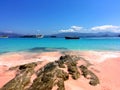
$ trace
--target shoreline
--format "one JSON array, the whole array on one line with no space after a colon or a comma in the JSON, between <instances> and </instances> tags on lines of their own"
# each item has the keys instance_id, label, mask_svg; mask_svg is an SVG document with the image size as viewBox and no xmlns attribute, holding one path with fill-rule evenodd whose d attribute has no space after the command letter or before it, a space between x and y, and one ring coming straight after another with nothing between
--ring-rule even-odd
<instances>
[{"instance_id":1,"label":"shoreline","mask_svg":"<svg viewBox=\"0 0 120 90\"><path fill-rule=\"evenodd\" d=\"M30 59L35 59L32 61L36 60L34 61L39 61L38 59L42 59L40 61L44 61L44 59L46 56L49 57L49 58L54 56L55 58L56 56L53 55L53 56L49 54L54 54L54 53L58 54L59 58L61 55L67 55L65 54L74 55L80 56L86 58L84 57L88 58L88 60L92 59L99 58L99 59L101 62L105 60L102 59L113 58L115 58L120 57L120 51L97 51L93 50L83 51L67 50L68 51L64 50L66 51L58 51L44 52L27 52L23 51L17 52L12 52L1 54L0 55L0 61L4 60L2 59L8 60L12 60L10 59L14 60L12 59L17 60L23 60L21 59L25 60ZM40 57L44 57L43 59ZM1 62L0 65L2 65ZM93 56L95 57L92 57Z\"/></svg>"},{"instance_id":2,"label":"shoreline","mask_svg":"<svg viewBox=\"0 0 120 90\"><path fill-rule=\"evenodd\" d=\"M91 65L89 69L93 71L100 79L101 84L94 87L89 86L84 80L83 76L82 79L75 81L74 80L66 81L65 84L67 89L65 90L74 90L72 89L76 88L76 90L80 89L81 90L115 90L119 90L120 88L120 80L116 77L119 77L120 72L119 68L120 62L120 52L106 51L103 52L99 51L100 52L94 51L71 51L61 52L57 51L59 52L45 52L41 53L21 52L13 52L0 55L0 80L3 82L0 82L0 88L13 78L14 78L17 72L14 70L10 70L11 67L14 67L20 65L27 64L33 62L41 62L43 63L42 66L46 65L48 62L52 62L59 59L60 57L61 56L66 54L71 55L76 55L81 57L85 59L86 61L91 63ZM38 66L41 67L41 66L42 65ZM87 85L84 85L85 84Z\"/></svg>"},{"instance_id":3,"label":"shoreline","mask_svg":"<svg viewBox=\"0 0 120 90\"><path fill-rule=\"evenodd\" d=\"M6 54L10 54L14 53L12 54L17 53L39 53L52 52L62 52L60 53L65 52L115 52L116 54L116 52L120 53L120 50L83 50L77 49L79 50L74 49L76 50L72 49L65 50L63 49L59 50L55 49L57 50L45 51L35 51L31 52L33 51L23 50L16 51L4 52L0 52L0 55Z\"/></svg>"}]
</instances>

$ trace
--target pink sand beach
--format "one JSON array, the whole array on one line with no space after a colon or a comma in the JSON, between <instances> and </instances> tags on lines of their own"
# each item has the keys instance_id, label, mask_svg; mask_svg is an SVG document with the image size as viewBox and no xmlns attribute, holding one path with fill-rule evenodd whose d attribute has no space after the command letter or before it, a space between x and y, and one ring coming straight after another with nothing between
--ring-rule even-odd
<instances>
[{"instance_id":1,"label":"pink sand beach","mask_svg":"<svg viewBox=\"0 0 120 90\"><path fill-rule=\"evenodd\" d=\"M76 53L72 52L72 54L78 55L84 58L92 64L89 68L91 70L98 76L100 80L100 84L96 86L90 86L87 79L85 79L82 75L78 80L74 80L70 78L68 79L70 80L65 81L65 89L68 90L120 90L120 78L119 80L120 71L119 66L120 68L120 53L118 52L110 52L104 51L106 52L87 51L82 51L78 53ZM17 72L16 70L10 70L10 67L14 67L19 65L26 64L32 62L42 62L34 69L37 70L45 65L49 62L51 62L59 59L60 56L63 55L62 53L58 52L53 52L35 53L30 53L20 52L18 53L8 53L0 55L0 88L4 85L9 81L14 78ZM33 81L35 77L35 75L33 75L31 81ZM81 64L81 62L79 63L78 61L78 64Z\"/></svg>"}]
</instances>

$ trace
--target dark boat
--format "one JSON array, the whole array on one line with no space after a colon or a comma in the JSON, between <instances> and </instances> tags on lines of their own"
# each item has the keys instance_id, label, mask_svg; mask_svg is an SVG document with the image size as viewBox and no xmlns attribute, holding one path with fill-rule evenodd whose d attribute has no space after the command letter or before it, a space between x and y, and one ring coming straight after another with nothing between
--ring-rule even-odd
<instances>
[{"instance_id":1,"label":"dark boat","mask_svg":"<svg viewBox=\"0 0 120 90\"><path fill-rule=\"evenodd\" d=\"M43 38L43 35L23 35L25 36L21 36L20 38Z\"/></svg>"},{"instance_id":2,"label":"dark boat","mask_svg":"<svg viewBox=\"0 0 120 90\"><path fill-rule=\"evenodd\" d=\"M56 36L49 36L52 38L56 38Z\"/></svg>"},{"instance_id":3,"label":"dark boat","mask_svg":"<svg viewBox=\"0 0 120 90\"><path fill-rule=\"evenodd\" d=\"M21 36L21 38L36 38L36 36L34 35L23 35L25 36Z\"/></svg>"},{"instance_id":4,"label":"dark boat","mask_svg":"<svg viewBox=\"0 0 120 90\"><path fill-rule=\"evenodd\" d=\"M71 37L67 36L67 37L64 38L66 39L80 39L80 37Z\"/></svg>"}]
</instances>

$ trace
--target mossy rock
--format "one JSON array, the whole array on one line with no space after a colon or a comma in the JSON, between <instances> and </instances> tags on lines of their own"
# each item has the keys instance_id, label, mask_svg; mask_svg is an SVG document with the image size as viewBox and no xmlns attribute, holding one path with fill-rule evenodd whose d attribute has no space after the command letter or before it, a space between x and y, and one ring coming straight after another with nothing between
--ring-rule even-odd
<instances>
[{"instance_id":1,"label":"mossy rock","mask_svg":"<svg viewBox=\"0 0 120 90\"><path fill-rule=\"evenodd\" d=\"M54 61L59 64L57 65L61 68L65 68L64 61L63 60Z\"/></svg>"},{"instance_id":2,"label":"mossy rock","mask_svg":"<svg viewBox=\"0 0 120 90\"><path fill-rule=\"evenodd\" d=\"M55 76L51 73L46 74L48 73L44 74L43 75L43 76L41 80L43 83L48 83L51 79L51 78Z\"/></svg>"},{"instance_id":3,"label":"mossy rock","mask_svg":"<svg viewBox=\"0 0 120 90\"><path fill-rule=\"evenodd\" d=\"M59 64L60 69L61 68L65 68L65 65L63 64Z\"/></svg>"},{"instance_id":4,"label":"mossy rock","mask_svg":"<svg viewBox=\"0 0 120 90\"><path fill-rule=\"evenodd\" d=\"M83 65L81 65L80 68L82 71L86 69L87 69L87 67Z\"/></svg>"},{"instance_id":5,"label":"mossy rock","mask_svg":"<svg viewBox=\"0 0 120 90\"><path fill-rule=\"evenodd\" d=\"M79 78L80 78L80 73L78 72L74 73L73 72L72 77L75 81L76 80Z\"/></svg>"},{"instance_id":6,"label":"mossy rock","mask_svg":"<svg viewBox=\"0 0 120 90\"><path fill-rule=\"evenodd\" d=\"M56 89L59 90L65 90L64 82L61 78L57 83L58 88Z\"/></svg>"},{"instance_id":7,"label":"mossy rock","mask_svg":"<svg viewBox=\"0 0 120 90\"><path fill-rule=\"evenodd\" d=\"M68 60L72 59L70 55L64 55L66 56L62 56L61 55L60 60L63 60L65 62L67 60Z\"/></svg>"},{"instance_id":8,"label":"mossy rock","mask_svg":"<svg viewBox=\"0 0 120 90\"><path fill-rule=\"evenodd\" d=\"M82 72L82 74L86 79L87 75L89 75L89 72L86 66L82 65L78 68L80 68Z\"/></svg>"},{"instance_id":9,"label":"mossy rock","mask_svg":"<svg viewBox=\"0 0 120 90\"><path fill-rule=\"evenodd\" d=\"M37 77L34 81L32 85L28 90L52 90L52 89L54 85L54 74L53 76L50 72L49 74L45 73L43 74L40 75L42 76Z\"/></svg>"},{"instance_id":10,"label":"mossy rock","mask_svg":"<svg viewBox=\"0 0 120 90\"><path fill-rule=\"evenodd\" d=\"M93 72L89 71L89 72L91 76L89 84L95 86L100 83L99 79Z\"/></svg>"},{"instance_id":11,"label":"mossy rock","mask_svg":"<svg viewBox=\"0 0 120 90\"><path fill-rule=\"evenodd\" d=\"M16 77L11 80L6 84L3 86L4 87L0 89L3 90L24 90L26 86L30 83L31 76L32 76L34 72L34 67L38 64L34 63L31 63L27 64L19 66L19 69L23 71L19 73L21 74L16 75Z\"/></svg>"},{"instance_id":12,"label":"mossy rock","mask_svg":"<svg viewBox=\"0 0 120 90\"><path fill-rule=\"evenodd\" d=\"M69 74L71 74L75 73L76 69L75 67L69 66L68 65L68 70Z\"/></svg>"},{"instance_id":13,"label":"mossy rock","mask_svg":"<svg viewBox=\"0 0 120 90\"><path fill-rule=\"evenodd\" d=\"M95 86L100 83L99 79L92 71L88 70L86 66L82 65L81 64L80 68L82 72L82 74L86 79L88 75L90 75L90 79L89 84L93 86Z\"/></svg>"},{"instance_id":14,"label":"mossy rock","mask_svg":"<svg viewBox=\"0 0 120 90\"><path fill-rule=\"evenodd\" d=\"M17 69L19 68L20 74L18 75L12 80L1 89L2 90L52 90L53 87L57 85L58 87L58 89L56 90L65 90L64 81L68 80L69 78L69 74L71 74L73 79L77 80L80 76L80 74L78 70L76 58L75 56L65 55L66 56L62 56L61 55L60 60L53 62L51 62L47 64L44 67L40 68L36 73L34 70L34 69L37 65L37 63L31 63L18 66ZM31 76L35 73L35 74L37 74L36 80L35 78L31 86L27 87L30 83ZM65 65L67 65L67 70L68 68L69 73L68 73L61 69L59 68L65 68ZM90 84L94 84L94 81L95 77L92 77L91 80Z\"/></svg>"},{"instance_id":15,"label":"mossy rock","mask_svg":"<svg viewBox=\"0 0 120 90\"><path fill-rule=\"evenodd\" d=\"M95 85L99 84L98 80L94 79L96 80L90 80L89 84L93 86L97 86Z\"/></svg>"},{"instance_id":16,"label":"mossy rock","mask_svg":"<svg viewBox=\"0 0 120 90\"><path fill-rule=\"evenodd\" d=\"M35 68L33 67L37 66L37 64L33 62L34 63L32 63L21 65L19 67L20 70L24 70L28 68Z\"/></svg>"},{"instance_id":17,"label":"mossy rock","mask_svg":"<svg viewBox=\"0 0 120 90\"><path fill-rule=\"evenodd\" d=\"M57 71L56 69L57 77L58 78L62 78L64 81L69 79L69 74L68 73L63 71L63 70L58 69Z\"/></svg>"},{"instance_id":18,"label":"mossy rock","mask_svg":"<svg viewBox=\"0 0 120 90\"><path fill-rule=\"evenodd\" d=\"M53 70L58 66L53 62L51 62L47 64L44 68L44 72L48 72Z\"/></svg>"},{"instance_id":19,"label":"mossy rock","mask_svg":"<svg viewBox=\"0 0 120 90\"><path fill-rule=\"evenodd\" d=\"M43 70L40 71L38 76L34 81L32 85L28 90L52 90L53 86L54 88L55 83L56 83L59 81L56 82L56 80L59 80L60 79L64 81L65 80L67 80L69 75L62 70L58 69L57 64L54 62L50 62L52 63L48 63L48 64L44 66L44 70L42 71Z\"/></svg>"},{"instance_id":20,"label":"mossy rock","mask_svg":"<svg viewBox=\"0 0 120 90\"><path fill-rule=\"evenodd\" d=\"M5 85L3 87L1 90L24 90L24 89L30 82L30 75L31 77L32 73L27 73L26 71L24 72L21 74L20 74L10 81Z\"/></svg>"},{"instance_id":21,"label":"mossy rock","mask_svg":"<svg viewBox=\"0 0 120 90\"><path fill-rule=\"evenodd\" d=\"M71 65L70 63L68 66L68 70L69 74L71 74L73 79L75 79L75 80L79 78L80 76L80 74L78 70L76 65L74 64Z\"/></svg>"}]
</instances>

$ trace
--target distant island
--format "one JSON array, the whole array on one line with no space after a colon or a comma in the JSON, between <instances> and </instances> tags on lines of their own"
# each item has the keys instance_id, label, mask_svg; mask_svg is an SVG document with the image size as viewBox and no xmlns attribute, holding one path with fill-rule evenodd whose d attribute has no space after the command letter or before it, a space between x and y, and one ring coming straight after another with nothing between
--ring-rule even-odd
<instances>
[{"instance_id":1,"label":"distant island","mask_svg":"<svg viewBox=\"0 0 120 90\"><path fill-rule=\"evenodd\" d=\"M105 32L91 33L82 33L72 32L69 32L65 33L60 33L47 35L47 34L43 36L46 38L63 38L67 36L76 37L120 37L120 33L109 32ZM3 36L8 36L10 38L16 38L17 36L17 38L29 36L33 36L33 37L37 35L33 34L22 34L14 33L10 33L0 32L0 36L2 37Z\"/></svg>"}]
</instances>

